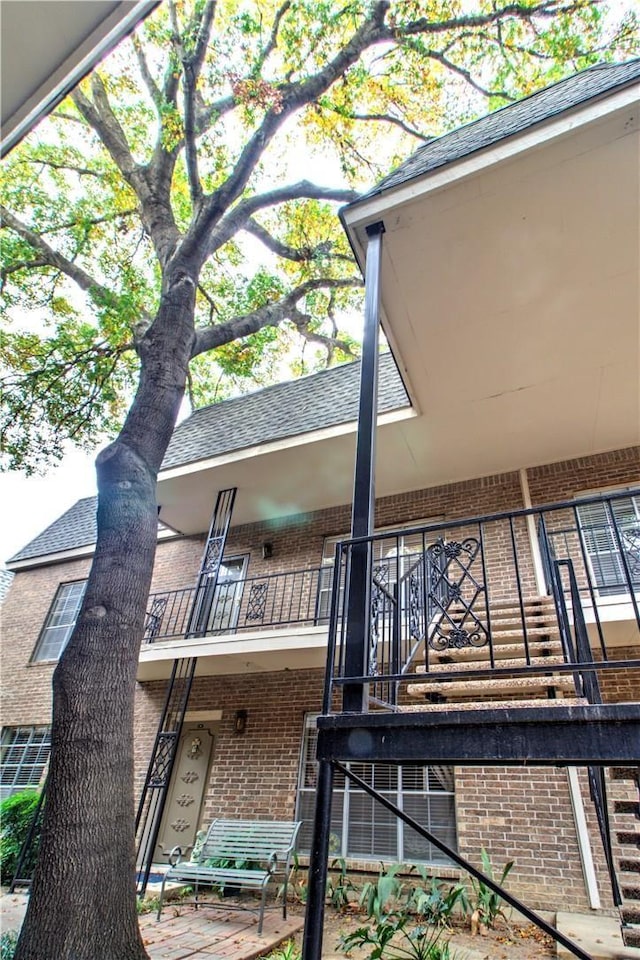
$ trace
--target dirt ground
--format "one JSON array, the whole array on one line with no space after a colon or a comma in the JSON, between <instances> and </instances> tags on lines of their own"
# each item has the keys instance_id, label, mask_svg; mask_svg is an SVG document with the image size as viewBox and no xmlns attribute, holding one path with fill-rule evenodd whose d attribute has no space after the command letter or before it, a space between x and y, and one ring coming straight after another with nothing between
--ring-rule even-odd
<instances>
[{"instance_id":1,"label":"dirt ground","mask_svg":"<svg viewBox=\"0 0 640 960\"><path fill-rule=\"evenodd\" d=\"M486 936L472 936L468 922L454 926L453 931L445 931L445 937L450 940L453 958L476 960L548 960L556 955L555 943L532 924L509 923L509 930L499 918L495 930L488 931ZM348 934L364 924L365 918L362 913L350 910L344 913L340 913L327 905L325 913L323 956L346 956L338 947L341 934ZM370 955L368 950L356 949L347 956L355 960L365 960ZM289 908L292 914L304 915L304 907L296 903ZM296 939L299 946L302 941L301 933Z\"/></svg>"}]
</instances>

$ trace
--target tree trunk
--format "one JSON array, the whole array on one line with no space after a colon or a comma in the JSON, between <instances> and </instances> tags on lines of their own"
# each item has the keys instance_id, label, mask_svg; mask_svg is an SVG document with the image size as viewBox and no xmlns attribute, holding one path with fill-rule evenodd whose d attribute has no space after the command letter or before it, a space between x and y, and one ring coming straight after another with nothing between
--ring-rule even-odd
<instances>
[{"instance_id":1,"label":"tree trunk","mask_svg":"<svg viewBox=\"0 0 640 960\"><path fill-rule=\"evenodd\" d=\"M195 282L174 270L173 280L166 282L159 312L141 347L141 375L138 391L118 439L98 456L98 535L94 558L77 624L53 676L52 750L41 846L29 905L16 953L16 960L142 960L147 956L140 936L136 910L133 769L133 714L137 665L157 541L156 477L174 426L183 393L192 342Z\"/></svg>"}]
</instances>

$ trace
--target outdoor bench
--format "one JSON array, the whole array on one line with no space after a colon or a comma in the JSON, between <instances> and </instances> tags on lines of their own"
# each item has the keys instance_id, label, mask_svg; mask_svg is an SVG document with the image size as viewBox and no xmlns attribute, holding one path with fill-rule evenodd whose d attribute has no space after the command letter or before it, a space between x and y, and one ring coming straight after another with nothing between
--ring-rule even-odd
<instances>
[{"instance_id":1,"label":"outdoor bench","mask_svg":"<svg viewBox=\"0 0 640 960\"><path fill-rule=\"evenodd\" d=\"M160 920L166 882L185 882L194 888L194 901L197 905L199 886L233 886L261 891L261 904L259 914L258 935L262 931L267 885L276 874L283 876L283 917L286 918L288 878L300 822L257 821L216 819L211 824L203 841L195 845L191 860L183 862L179 846L172 850L169 859L171 864L163 879L157 916Z\"/></svg>"}]
</instances>

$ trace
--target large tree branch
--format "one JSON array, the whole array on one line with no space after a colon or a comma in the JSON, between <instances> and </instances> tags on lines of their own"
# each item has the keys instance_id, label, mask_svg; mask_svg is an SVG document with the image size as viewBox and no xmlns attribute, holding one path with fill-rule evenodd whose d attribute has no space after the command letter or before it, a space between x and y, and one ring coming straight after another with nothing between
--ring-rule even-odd
<instances>
[{"instance_id":1,"label":"large tree branch","mask_svg":"<svg viewBox=\"0 0 640 960\"><path fill-rule=\"evenodd\" d=\"M251 335L269 326L275 326L288 319L298 312L297 304L307 294L320 289L351 288L363 285L359 277L341 279L321 278L305 281L277 302L266 304L250 313L211 327L197 329L191 355L192 359L199 355L236 340Z\"/></svg>"},{"instance_id":2,"label":"large tree branch","mask_svg":"<svg viewBox=\"0 0 640 960\"><path fill-rule=\"evenodd\" d=\"M259 239L266 247L278 256L294 262L306 262L321 257L328 257L345 260L351 262L352 258L344 254L332 253L332 241L323 242L315 246L305 246L297 248L285 243L272 235L266 228L253 218L249 218L245 223L243 229Z\"/></svg>"},{"instance_id":3,"label":"large tree branch","mask_svg":"<svg viewBox=\"0 0 640 960\"><path fill-rule=\"evenodd\" d=\"M37 255L37 259L31 264L40 266L47 265L59 271L77 284L80 289L105 302L112 302L120 299L116 293L97 281L90 273L54 249L40 236L23 223L3 206L0 206L0 217L4 225L13 231L30 245ZM149 315L145 311L141 311L142 318L149 319Z\"/></svg>"},{"instance_id":4,"label":"large tree branch","mask_svg":"<svg viewBox=\"0 0 640 960\"><path fill-rule=\"evenodd\" d=\"M304 180L293 184L287 185L247 198L239 203L231 210L211 233L203 250L203 260L206 259L227 242L236 232L244 227L255 212L270 207L296 199L311 199L326 200L347 203L356 200L360 194L352 190L323 187Z\"/></svg>"},{"instance_id":5,"label":"large tree branch","mask_svg":"<svg viewBox=\"0 0 640 960\"><path fill-rule=\"evenodd\" d=\"M134 161L123 130L111 108L104 86L98 73L94 73L92 79L93 102L77 87L72 96L77 108L103 144L125 180L131 186L139 201L143 224L151 239L161 264L165 264L176 249L180 236L173 214L168 186L158 189L155 179L148 176L148 168L141 167Z\"/></svg>"},{"instance_id":6,"label":"large tree branch","mask_svg":"<svg viewBox=\"0 0 640 960\"><path fill-rule=\"evenodd\" d=\"M312 76L293 83L287 83L274 89L274 105L267 110L261 123L243 148L231 174L223 185L204 199L200 215L195 218L185 238L183 248L186 256L193 256L207 238L211 230L231 204L240 196L266 147L284 121L300 108L314 100L323 93L358 60L364 50L385 38L384 19L389 8L389 0L379 0L373 6L370 14L347 42L323 68Z\"/></svg>"}]
</instances>

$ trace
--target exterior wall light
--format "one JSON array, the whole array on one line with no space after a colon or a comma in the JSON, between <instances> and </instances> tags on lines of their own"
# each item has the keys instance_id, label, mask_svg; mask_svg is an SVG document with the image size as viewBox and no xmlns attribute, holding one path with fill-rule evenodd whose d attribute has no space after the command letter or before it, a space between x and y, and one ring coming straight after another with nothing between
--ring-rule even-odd
<instances>
[{"instance_id":1,"label":"exterior wall light","mask_svg":"<svg viewBox=\"0 0 640 960\"><path fill-rule=\"evenodd\" d=\"M248 712L245 708L240 710L236 711L234 721L234 732L239 735L243 735L246 731L248 715Z\"/></svg>"}]
</instances>

